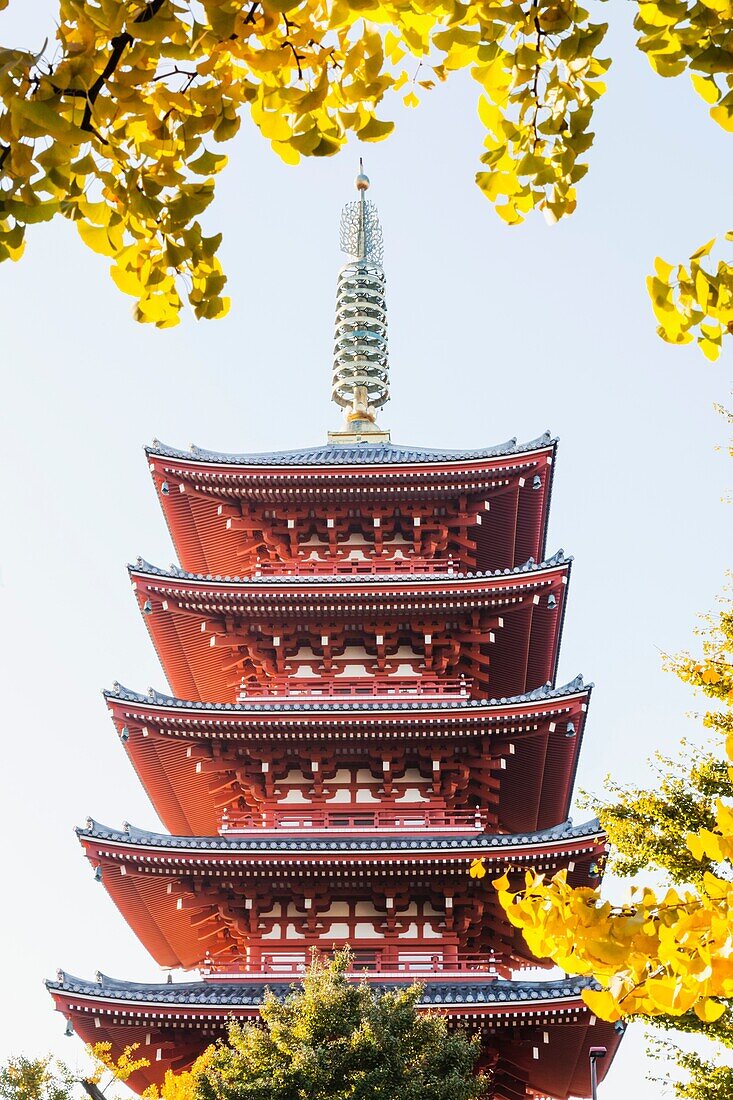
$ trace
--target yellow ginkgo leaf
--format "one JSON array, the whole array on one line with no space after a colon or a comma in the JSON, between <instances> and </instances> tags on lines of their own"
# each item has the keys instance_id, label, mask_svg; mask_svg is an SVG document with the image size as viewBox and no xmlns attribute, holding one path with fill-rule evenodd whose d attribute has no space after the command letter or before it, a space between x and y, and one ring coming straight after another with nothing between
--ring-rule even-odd
<instances>
[{"instance_id":1,"label":"yellow ginkgo leaf","mask_svg":"<svg viewBox=\"0 0 733 1100\"><path fill-rule=\"evenodd\" d=\"M473 859L470 865L469 873L471 878L481 879L485 877L486 873L485 863L483 858Z\"/></svg>"}]
</instances>

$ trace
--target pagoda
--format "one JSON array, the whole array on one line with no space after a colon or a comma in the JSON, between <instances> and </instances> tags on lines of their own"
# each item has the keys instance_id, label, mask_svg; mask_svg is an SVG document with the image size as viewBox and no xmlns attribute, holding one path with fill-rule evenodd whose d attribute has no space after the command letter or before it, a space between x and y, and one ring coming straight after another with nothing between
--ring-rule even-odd
<instances>
[{"instance_id":1,"label":"pagoda","mask_svg":"<svg viewBox=\"0 0 733 1100\"><path fill-rule=\"evenodd\" d=\"M355 200L341 214L341 246L349 258L338 279L332 399L345 410L344 424L321 446L257 455L178 450L156 442L145 453L181 567L164 570L141 560L129 570L134 594L169 683L170 694L115 687L104 694L116 731L167 832L109 828L91 820L76 832L94 874L169 980L161 985L61 974L47 986L71 1030L89 1042L109 1041L116 1052L135 1042L150 1062L130 1082L139 1092L172 1070L183 1070L236 1019L255 1019L266 987L284 996L312 956L351 945L354 973L385 988L421 981L421 1006L482 1037L482 1066L491 1069L496 1100L589 1096L591 1046L616 1051L620 1032L590 1015L578 979L536 976L541 966L499 908L489 879L507 870L516 883L528 868L551 874L565 868L573 885L599 883L607 842L597 820L575 826L567 818L591 692L581 678L555 686L571 562L561 551L548 557L545 544L557 442L548 435L467 452L394 445L376 418L389 396L385 289L380 222L361 171ZM469 863L482 856L490 875L482 883L468 876Z\"/></svg>"}]
</instances>

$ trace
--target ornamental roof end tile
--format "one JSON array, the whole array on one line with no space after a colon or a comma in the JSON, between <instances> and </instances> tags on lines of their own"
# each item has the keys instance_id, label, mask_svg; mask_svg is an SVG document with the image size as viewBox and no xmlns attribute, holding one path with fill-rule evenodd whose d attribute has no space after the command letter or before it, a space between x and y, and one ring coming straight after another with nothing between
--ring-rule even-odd
<instances>
[{"instance_id":1,"label":"ornamental roof end tile","mask_svg":"<svg viewBox=\"0 0 733 1100\"><path fill-rule=\"evenodd\" d=\"M367 441L356 444L333 443L289 450L257 453L228 453L209 450L192 445L189 450L178 449L156 440L145 449L146 455L214 464L269 467L355 465L401 465L477 461L543 449L556 443L557 439L548 431L534 439L520 444L515 437L502 443L484 448L468 450L449 450Z\"/></svg>"}]
</instances>

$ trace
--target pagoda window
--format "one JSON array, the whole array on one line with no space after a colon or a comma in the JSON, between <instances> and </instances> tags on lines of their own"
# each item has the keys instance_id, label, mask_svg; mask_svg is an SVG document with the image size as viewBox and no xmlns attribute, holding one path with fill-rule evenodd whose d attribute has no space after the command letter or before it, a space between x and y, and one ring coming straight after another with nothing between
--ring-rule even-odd
<instances>
[{"instance_id":1,"label":"pagoda window","mask_svg":"<svg viewBox=\"0 0 733 1100\"><path fill-rule=\"evenodd\" d=\"M273 924L270 930L265 932L261 933L260 938L263 940L280 940L282 937L282 926L279 924Z\"/></svg>"},{"instance_id":2,"label":"pagoda window","mask_svg":"<svg viewBox=\"0 0 733 1100\"><path fill-rule=\"evenodd\" d=\"M376 821L376 817L374 812L362 811L364 812L353 812L340 814L336 813L330 815L330 824L335 828L341 827L343 828L351 826L358 828L367 828L375 825Z\"/></svg>"},{"instance_id":3,"label":"pagoda window","mask_svg":"<svg viewBox=\"0 0 733 1100\"><path fill-rule=\"evenodd\" d=\"M280 804L293 805L310 805L311 801L307 797L305 793L299 788L295 788L288 791L284 796L280 797L278 801ZM304 826L307 823L303 822Z\"/></svg>"},{"instance_id":4,"label":"pagoda window","mask_svg":"<svg viewBox=\"0 0 733 1100\"><path fill-rule=\"evenodd\" d=\"M351 907L349 901L334 901L330 907L329 914L333 916L343 916L350 917L351 913Z\"/></svg>"},{"instance_id":5,"label":"pagoda window","mask_svg":"<svg viewBox=\"0 0 733 1100\"><path fill-rule=\"evenodd\" d=\"M351 934L350 927L348 924L342 923L334 923L329 926L328 930L321 933L319 939L334 938L348 940Z\"/></svg>"},{"instance_id":6,"label":"pagoda window","mask_svg":"<svg viewBox=\"0 0 733 1100\"><path fill-rule=\"evenodd\" d=\"M355 927L355 935L361 939L367 939L382 940L382 933L376 930L374 925L362 922L358 922Z\"/></svg>"},{"instance_id":7,"label":"pagoda window","mask_svg":"<svg viewBox=\"0 0 733 1100\"><path fill-rule=\"evenodd\" d=\"M377 797L371 790L362 788L356 791L356 797L355 801L360 804L373 803L377 803L380 801Z\"/></svg>"},{"instance_id":8,"label":"pagoda window","mask_svg":"<svg viewBox=\"0 0 733 1100\"><path fill-rule=\"evenodd\" d=\"M354 905L354 913L356 917L372 916L373 917L377 916L380 917L384 915L383 910L379 912L372 901L357 901Z\"/></svg>"},{"instance_id":9,"label":"pagoda window","mask_svg":"<svg viewBox=\"0 0 733 1100\"><path fill-rule=\"evenodd\" d=\"M424 922L423 927L423 936L427 939L443 939L444 932L439 928L435 928L428 922Z\"/></svg>"}]
</instances>

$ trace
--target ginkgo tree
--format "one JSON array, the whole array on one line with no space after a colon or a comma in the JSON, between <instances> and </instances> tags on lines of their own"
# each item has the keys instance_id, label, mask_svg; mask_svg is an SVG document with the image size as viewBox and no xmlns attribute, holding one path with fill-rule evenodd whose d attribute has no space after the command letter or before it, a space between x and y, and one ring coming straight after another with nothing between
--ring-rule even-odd
<instances>
[{"instance_id":1,"label":"ginkgo tree","mask_svg":"<svg viewBox=\"0 0 733 1100\"><path fill-rule=\"evenodd\" d=\"M527 873L522 889L512 889L507 874L492 883L510 922L521 930L529 946L538 957L548 957L568 973L592 977L598 985L584 990L583 998L595 1014L613 1022L637 1016L662 1022L665 1026L705 1034L733 1047L733 747L733 602L725 598L722 611L705 623L701 655L685 654L668 662L675 673L720 705L704 714L703 723L725 742L725 753L686 749L686 763L659 758L662 781L648 793L614 787L615 803L601 808L601 819L617 852L612 852L615 870L632 875L649 868L663 871L668 884L661 889L646 885L634 888L628 901L618 904L603 899L600 890L570 887L564 872L548 881L543 875ZM692 1086L677 1085L678 1096L705 1097L707 1064L701 1057L682 1054L678 1063L692 1075ZM717 1088L733 1088L733 1073L720 1071ZM472 864L472 875L481 878L485 873L482 860ZM717 1092L721 1100L731 1092Z\"/></svg>"},{"instance_id":2,"label":"ginkgo tree","mask_svg":"<svg viewBox=\"0 0 733 1100\"><path fill-rule=\"evenodd\" d=\"M57 24L40 51L0 48L0 260L21 257L29 226L60 216L75 221L85 244L112 259L111 271L118 288L136 298L136 318L162 327L175 324L186 299L198 317L221 318L228 308L218 251L221 234L205 235L199 218L213 198L215 175L226 165L222 144L234 137L246 113L284 161L335 154L352 134L362 141L377 141L392 133L395 107L415 107L426 92L458 70L468 71L478 86L476 100L485 135L476 182L505 222L516 225L535 209L554 222L576 209L577 185L587 170L594 105L605 89L603 0L589 0L587 9L572 0L188 0L60 0ZM718 125L733 129L733 7L730 0L636 0L639 46L662 77L688 72ZM663 336L676 342L688 342L698 329L702 348L712 357L733 325L730 269L724 264L706 276L706 294L679 269L662 267L651 289ZM21 0L0 0L1 9Z\"/></svg>"},{"instance_id":3,"label":"ginkgo tree","mask_svg":"<svg viewBox=\"0 0 733 1100\"><path fill-rule=\"evenodd\" d=\"M456 69L468 69L479 85L481 115L487 128L485 166L477 180L507 222L518 222L535 205L556 219L575 208L575 185L587 168L581 158L593 139L588 127L607 63L595 55L606 28L572 0L535 0L525 6L506 0L490 5L481 0L261 0L192 0L61 0L55 40L40 53L0 50L0 259L20 257L29 225L61 215L74 221L88 246L112 258L112 276L120 289L137 297L137 319L165 326L176 322L184 294L198 317L219 317L227 310L223 274L216 255L221 237L204 235L199 218L214 196L214 176L227 162L219 147L236 134L244 111L285 161L336 153L352 133L363 141L377 141L391 132L394 122L378 117L377 109L388 94L414 106L419 96Z\"/></svg>"}]
</instances>

